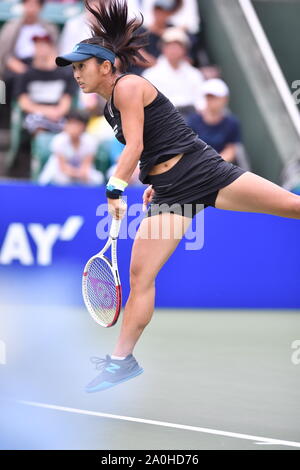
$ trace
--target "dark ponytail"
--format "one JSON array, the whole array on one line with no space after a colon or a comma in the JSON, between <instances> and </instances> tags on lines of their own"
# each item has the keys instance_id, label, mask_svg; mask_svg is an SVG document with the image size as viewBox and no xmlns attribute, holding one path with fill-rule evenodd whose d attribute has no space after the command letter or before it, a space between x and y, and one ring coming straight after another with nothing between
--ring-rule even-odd
<instances>
[{"instance_id":1,"label":"dark ponytail","mask_svg":"<svg viewBox=\"0 0 300 470\"><path fill-rule=\"evenodd\" d=\"M143 17L141 14L141 20L134 18L128 21L128 9L126 0L99 0L99 5L90 6L90 0L85 0L85 5L88 11L94 16L90 21L90 25L92 32L92 38L81 41L83 43L96 44L113 51L120 60L122 71L126 71L128 67L138 59L143 62L147 62L139 51L146 43L146 33L137 31L143 25Z\"/></svg>"}]
</instances>

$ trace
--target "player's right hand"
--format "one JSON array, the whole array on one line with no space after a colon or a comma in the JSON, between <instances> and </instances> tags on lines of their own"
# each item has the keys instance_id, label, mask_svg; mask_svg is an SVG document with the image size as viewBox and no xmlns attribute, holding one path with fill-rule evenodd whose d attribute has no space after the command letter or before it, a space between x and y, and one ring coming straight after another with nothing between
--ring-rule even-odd
<instances>
[{"instance_id":1,"label":"player's right hand","mask_svg":"<svg viewBox=\"0 0 300 470\"><path fill-rule=\"evenodd\" d=\"M112 217L118 220L123 218L125 214L127 209L127 205L124 200L120 199L111 199L107 198L108 204L108 211Z\"/></svg>"},{"instance_id":2,"label":"player's right hand","mask_svg":"<svg viewBox=\"0 0 300 470\"><path fill-rule=\"evenodd\" d=\"M143 212L146 212L147 210L147 205L151 202L155 192L151 185L149 185L146 189L143 194Z\"/></svg>"}]
</instances>

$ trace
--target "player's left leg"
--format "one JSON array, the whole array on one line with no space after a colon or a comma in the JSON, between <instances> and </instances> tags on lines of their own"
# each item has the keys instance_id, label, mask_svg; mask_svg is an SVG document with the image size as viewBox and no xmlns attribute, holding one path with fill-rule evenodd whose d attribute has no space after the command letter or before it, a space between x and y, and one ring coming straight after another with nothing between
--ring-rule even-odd
<instances>
[{"instance_id":1,"label":"player's left leg","mask_svg":"<svg viewBox=\"0 0 300 470\"><path fill-rule=\"evenodd\" d=\"M246 172L227 186L219 190L215 203L216 208L235 211L265 213L283 217L300 219L300 196L296 195L265 179L251 172Z\"/></svg>"},{"instance_id":2,"label":"player's left leg","mask_svg":"<svg viewBox=\"0 0 300 470\"><path fill-rule=\"evenodd\" d=\"M155 288L155 278L161 268L174 251L191 222L191 218L176 214L164 213L143 218L133 245L130 269L130 294L124 310L121 329L117 343L113 352L113 357L107 355L106 359L96 358L96 367L102 370L93 381L89 383L86 389L87 392L94 392L107 389L132 378L144 372L132 354L135 345L151 318L154 310Z\"/></svg>"},{"instance_id":3,"label":"player's left leg","mask_svg":"<svg viewBox=\"0 0 300 470\"><path fill-rule=\"evenodd\" d=\"M154 308L155 294L155 280L159 271L175 250L191 222L191 218L176 214L165 213L144 218L136 235L132 250L130 269L130 293L124 310L122 324L120 334L112 355L119 356L126 356L133 352L134 347L143 331L152 318Z\"/></svg>"}]
</instances>

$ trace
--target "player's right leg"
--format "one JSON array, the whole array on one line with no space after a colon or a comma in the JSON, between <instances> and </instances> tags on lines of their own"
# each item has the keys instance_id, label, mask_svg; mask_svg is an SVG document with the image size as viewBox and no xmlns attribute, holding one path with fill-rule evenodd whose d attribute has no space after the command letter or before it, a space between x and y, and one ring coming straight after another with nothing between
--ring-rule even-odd
<instances>
[{"instance_id":1,"label":"player's right leg","mask_svg":"<svg viewBox=\"0 0 300 470\"><path fill-rule=\"evenodd\" d=\"M130 294L124 310L120 334L115 348L113 352L113 356L126 357L122 360L112 359L108 355L105 360L98 360L103 371L87 386L87 391L91 392L106 389L134 377L143 371L138 364L132 354L134 347L143 331L151 319L154 311L155 287L155 277L176 248L191 222L191 218L181 216L177 214L164 213L145 218L139 228L133 245L130 269Z\"/></svg>"}]
</instances>

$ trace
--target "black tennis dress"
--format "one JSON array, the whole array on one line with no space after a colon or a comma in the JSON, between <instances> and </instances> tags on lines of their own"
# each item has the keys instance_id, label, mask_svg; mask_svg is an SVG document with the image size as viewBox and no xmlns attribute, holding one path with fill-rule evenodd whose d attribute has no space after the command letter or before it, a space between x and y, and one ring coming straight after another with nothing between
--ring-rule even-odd
<instances>
[{"instance_id":1,"label":"black tennis dress","mask_svg":"<svg viewBox=\"0 0 300 470\"><path fill-rule=\"evenodd\" d=\"M162 93L158 91L156 98L144 108L144 125L143 142L144 146L139 165L140 170L139 179L146 184L152 184L155 194L148 212L148 216L155 215L162 212L173 212L192 217L204 207L214 206L218 191L232 182L246 171L237 166L224 160L217 152L198 137L191 128L187 126L183 118L173 105ZM107 103L104 110L104 116L114 131L116 137L121 143L126 144L123 133L120 113L114 104L114 89L111 98ZM169 171L156 175L148 175L153 166L181 153L185 154ZM115 83L123 77L128 74L120 75Z\"/></svg>"}]
</instances>

